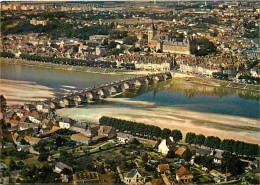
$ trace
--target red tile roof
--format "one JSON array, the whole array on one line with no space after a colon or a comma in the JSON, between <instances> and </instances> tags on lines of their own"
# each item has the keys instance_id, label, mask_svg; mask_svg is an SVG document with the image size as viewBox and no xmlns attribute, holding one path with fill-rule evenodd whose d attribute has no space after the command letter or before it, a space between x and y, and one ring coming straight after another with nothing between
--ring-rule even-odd
<instances>
[{"instance_id":1,"label":"red tile roof","mask_svg":"<svg viewBox=\"0 0 260 185\"><path fill-rule=\"evenodd\" d=\"M185 167L183 166L181 166L176 172L177 175L180 176L184 175L188 175L189 173Z\"/></svg>"}]
</instances>

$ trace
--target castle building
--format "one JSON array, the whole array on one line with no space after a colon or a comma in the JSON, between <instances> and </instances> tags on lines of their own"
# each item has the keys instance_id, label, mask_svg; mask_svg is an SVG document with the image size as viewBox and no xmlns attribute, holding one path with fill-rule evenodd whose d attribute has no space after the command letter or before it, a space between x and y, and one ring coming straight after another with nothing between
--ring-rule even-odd
<instances>
[{"instance_id":1,"label":"castle building","mask_svg":"<svg viewBox=\"0 0 260 185\"><path fill-rule=\"evenodd\" d=\"M152 51L160 51L166 53L186 54L188 55L191 54L191 48L195 48L197 47L195 41L188 38L183 39L183 41L181 42L176 41L176 38L172 38L171 36L164 34L157 35L156 33L156 29L153 22L148 30L148 44Z\"/></svg>"}]
</instances>

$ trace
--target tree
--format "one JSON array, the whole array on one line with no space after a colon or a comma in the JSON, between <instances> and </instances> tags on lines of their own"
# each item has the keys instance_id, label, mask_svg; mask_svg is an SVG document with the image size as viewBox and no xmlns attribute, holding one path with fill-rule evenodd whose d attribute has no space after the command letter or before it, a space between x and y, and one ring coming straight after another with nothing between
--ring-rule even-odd
<instances>
[{"instance_id":1,"label":"tree","mask_svg":"<svg viewBox=\"0 0 260 185\"><path fill-rule=\"evenodd\" d=\"M102 174L106 174L105 173L104 165L102 164L100 165L99 165L97 169L98 173Z\"/></svg>"},{"instance_id":2,"label":"tree","mask_svg":"<svg viewBox=\"0 0 260 185\"><path fill-rule=\"evenodd\" d=\"M233 176L239 175L245 172L245 163L244 165L242 161L240 161L239 157L236 156L231 154L230 152L224 152L222 155L221 165L221 169L222 173L230 172Z\"/></svg>"},{"instance_id":3,"label":"tree","mask_svg":"<svg viewBox=\"0 0 260 185\"><path fill-rule=\"evenodd\" d=\"M182 140L182 134L180 130L178 130L174 129L173 131L172 129L170 136L172 136L174 141L176 142L180 142L178 141Z\"/></svg>"},{"instance_id":4,"label":"tree","mask_svg":"<svg viewBox=\"0 0 260 185\"><path fill-rule=\"evenodd\" d=\"M17 168L17 164L16 163L12 158L9 163L9 170L12 171L16 169Z\"/></svg>"},{"instance_id":5,"label":"tree","mask_svg":"<svg viewBox=\"0 0 260 185\"><path fill-rule=\"evenodd\" d=\"M196 136L196 134L191 132L189 132L186 134L185 141L186 143L193 144Z\"/></svg>"},{"instance_id":6,"label":"tree","mask_svg":"<svg viewBox=\"0 0 260 185\"><path fill-rule=\"evenodd\" d=\"M42 161L47 161L49 154L50 153L44 152L42 154L41 152L38 158L39 161L44 162Z\"/></svg>"},{"instance_id":7,"label":"tree","mask_svg":"<svg viewBox=\"0 0 260 185\"><path fill-rule=\"evenodd\" d=\"M130 36L128 36L124 38L124 43L128 45L132 45L135 44L135 43L137 40L136 36L132 37Z\"/></svg>"},{"instance_id":8,"label":"tree","mask_svg":"<svg viewBox=\"0 0 260 185\"><path fill-rule=\"evenodd\" d=\"M220 148L220 145L221 141L219 137L212 136L208 136L205 140L205 141L204 145L212 149L216 149Z\"/></svg>"},{"instance_id":9,"label":"tree","mask_svg":"<svg viewBox=\"0 0 260 185\"><path fill-rule=\"evenodd\" d=\"M164 139L169 138L169 137L171 133L170 129L166 128L164 128L161 132L161 137Z\"/></svg>"},{"instance_id":10,"label":"tree","mask_svg":"<svg viewBox=\"0 0 260 185\"><path fill-rule=\"evenodd\" d=\"M172 150L170 150L167 154L167 158L175 158L176 156L175 152Z\"/></svg>"},{"instance_id":11,"label":"tree","mask_svg":"<svg viewBox=\"0 0 260 185\"><path fill-rule=\"evenodd\" d=\"M220 145L221 150L227 151L232 153L235 152L235 141L231 139L224 139L221 143L221 147Z\"/></svg>"},{"instance_id":12,"label":"tree","mask_svg":"<svg viewBox=\"0 0 260 185\"><path fill-rule=\"evenodd\" d=\"M192 156L192 152L188 149L185 149L187 150L183 153L181 157L186 161L190 161Z\"/></svg>"},{"instance_id":13,"label":"tree","mask_svg":"<svg viewBox=\"0 0 260 185\"><path fill-rule=\"evenodd\" d=\"M63 169L61 173L67 175L71 175L72 173L72 171L70 169L66 168L64 169Z\"/></svg>"},{"instance_id":14,"label":"tree","mask_svg":"<svg viewBox=\"0 0 260 185\"><path fill-rule=\"evenodd\" d=\"M142 161L145 163L149 162L148 161L148 154L146 152L143 156L142 154Z\"/></svg>"},{"instance_id":15,"label":"tree","mask_svg":"<svg viewBox=\"0 0 260 185\"><path fill-rule=\"evenodd\" d=\"M116 48L117 44L116 42L112 41L108 44L108 48L109 50L115 48Z\"/></svg>"},{"instance_id":16,"label":"tree","mask_svg":"<svg viewBox=\"0 0 260 185\"><path fill-rule=\"evenodd\" d=\"M120 169L125 170L127 169L127 164L125 160L122 160L121 164L120 165Z\"/></svg>"},{"instance_id":17,"label":"tree","mask_svg":"<svg viewBox=\"0 0 260 185\"><path fill-rule=\"evenodd\" d=\"M62 146L63 140L61 137L62 136L58 136L57 138L56 136L56 146L58 147Z\"/></svg>"},{"instance_id":18,"label":"tree","mask_svg":"<svg viewBox=\"0 0 260 185\"><path fill-rule=\"evenodd\" d=\"M216 47L213 42L210 41L206 38L199 38L201 39L197 39L196 41L198 45L200 48L201 49L197 51L197 55L199 56L203 56L216 52Z\"/></svg>"},{"instance_id":19,"label":"tree","mask_svg":"<svg viewBox=\"0 0 260 185\"><path fill-rule=\"evenodd\" d=\"M104 46L107 45L108 45L108 39L104 39L102 43Z\"/></svg>"},{"instance_id":20,"label":"tree","mask_svg":"<svg viewBox=\"0 0 260 185\"><path fill-rule=\"evenodd\" d=\"M24 163L21 161L20 160L17 164L18 169L20 169L20 170L24 168Z\"/></svg>"},{"instance_id":21,"label":"tree","mask_svg":"<svg viewBox=\"0 0 260 185\"><path fill-rule=\"evenodd\" d=\"M29 145L29 142L28 142L23 139L22 139L20 143L23 145Z\"/></svg>"},{"instance_id":22,"label":"tree","mask_svg":"<svg viewBox=\"0 0 260 185\"><path fill-rule=\"evenodd\" d=\"M201 134L197 135L196 135L194 139L194 144L199 145L200 146L204 144L205 140L205 136Z\"/></svg>"}]
</instances>

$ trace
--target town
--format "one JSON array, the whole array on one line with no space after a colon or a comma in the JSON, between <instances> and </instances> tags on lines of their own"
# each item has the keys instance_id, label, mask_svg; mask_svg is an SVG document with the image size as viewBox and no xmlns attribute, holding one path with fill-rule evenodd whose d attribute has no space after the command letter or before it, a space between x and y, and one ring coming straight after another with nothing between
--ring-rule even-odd
<instances>
[{"instance_id":1,"label":"town","mask_svg":"<svg viewBox=\"0 0 260 185\"><path fill-rule=\"evenodd\" d=\"M86 122L58 115L57 110L86 106L101 103L107 98L116 99L117 96L146 87L145 93L154 86L173 79L175 73L185 75L187 84L190 80L198 84L209 85L205 93L211 95L219 86L241 90L239 96L250 94L252 101L259 101L259 72L260 68L259 57L259 1L230 1L226 2L204 1L197 2L176 0L171 2L154 0L141 2L137 1L81 2L1 2L1 35L0 48L1 64L32 66L42 66L59 70L58 65L73 71L91 71L96 73L135 74L124 79L85 88L76 88L66 93L57 93L41 101L31 101L18 106L10 105L5 95L0 95L0 184L49 183L94 184L122 184L137 185L164 184L168 185L179 184L260 184L260 149L258 143L249 142L217 135L195 133L191 128L187 133L180 130L139 122L117 118L117 116L98 116L98 122ZM185 87L185 93L192 97L192 86L179 83ZM242 125L243 129L251 131L255 129L249 125ZM232 94L232 92L223 90L224 94ZM205 92L203 87L197 90ZM30 90L28 84L24 86Z\"/></svg>"},{"instance_id":2,"label":"town","mask_svg":"<svg viewBox=\"0 0 260 185\"><path fill-rule=\"evenodd\" d=\"M85 3L81 4L71 3L64 4L56 3L25 4L21 3L1 3L2 15L1 20L2 26L0 50L2 57L14 58L59 64L118 69L158 71L178 70L183 73L210 77L237 82L259 84L259 49L258 36L259 4L253 2L240 2L216 3L211 2L197 3L176 2L172 4L148 2L143 5L134 3L115 4L112 2L99 4L91 3ZM174 6L174 9L168 10L166 9Z\"/></svg>"}]
</instances>

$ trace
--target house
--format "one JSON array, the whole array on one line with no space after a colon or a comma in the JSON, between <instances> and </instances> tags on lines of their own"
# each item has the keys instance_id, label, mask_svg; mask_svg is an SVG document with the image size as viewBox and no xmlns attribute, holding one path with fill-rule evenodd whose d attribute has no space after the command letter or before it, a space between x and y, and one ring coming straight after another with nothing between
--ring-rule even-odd
<instances>
[{"instance_id":1,"label":"house","mask_svg":"<svg viewBox=\"0 0 260 185\"><path fill-rule=\"evenodd\" d=\"M187 149L187 147L185 146L181 147L179 147L175 152L176 155L180 156L184 155L183 154Z\"/></svg>"},{"instance_id":2,"label":"house","mask_svg":"<svg viewBox=\"0 0 260 185\"><path fill-rule=\"evenodd\" d=\"M22 109L18 109L16 112L17 115L21 118L25 115L26 111L27 110Z\"/></svg>"},{"instance_id":3,"label":"house","mask_svg":"<svg viewBox=\"0 0 260 185\"><path fill-rule=\"evenodd\" d=\"M141 184L139 185L145 184L145 177L142 171L138 168L134 169L133 169L128 172L125 176L124 179L124 183L126 184L137 185Z\"/></svg>"},{"instance_id":4,"label":"house","mask_svg":"<svg viewBox=\"0 0 260 185\"><path fill-rule=\"evenodd\" d=\"M37 123L30 123L24 122L20 122L18 125L18 129L19 131L26 130L31 128L32 129L36 132L38 131L38 127Z\"/></svg>"},{"instance_id":5,"label":"house","mask_svg":"<svg viewBox=\"0 0 260 185\"><path fill-rule=\"evenodd\" d=\"M49 128L41 128L39 131L39 133L44 134L42 133L46 133L52 130L52 127L47 127Z\"/></svg>"},{"instance_id":6,"label":"house","mask_svg":"<svg viewBox=\"0 0 260 185\"><path fill-rule=\"evenodd\" d=\"M127 143L133 139L135 137L133 135L124 133L117 133L117 139L121 142L125 144L126 143Z\"/></svg>"},{"instance_id":7,"label":"house","mask_svg":"<svg viewBox=\"0 0 260 185\"><path fill-rule=\"evenodd\" d=\"M55 133L56 131L60 129L61 128L57 126L53 126L51 130L49 130L49 128L42 129L39 131L43 134L40 134L44 136Z\"/></svg>"},{"instance_id":8,"label":"house","mask_svg":"<svg viewBox=\"0 0 260 185\"><path fill-rule=\"evenodd\" d=\"M30 145L33 145L38 144L41 139L36 137L29 136L25 136L24 139L26 141L30 143Z\"/></svg>"},{"instance_id":9,"label":"house","mask_svg":"<svg viewBox=\"0 0 260 185\"><path fill-rule=\"evenodd\" d=\"M193 175L183 166L181 166L176 172L176 180L180 183L185 183L183 184L192 183Z\"/></svg>"},{"instance_id":10,"label":"house","mask_svg":"<svg viewBox=\"0 0 260 185\"><path fill-rule=\"evenodd\" d=\"M36 111L33 111L29 113L28 118L31 122L39 124L41 124L41 120L42 122L40 114Z\"/></svg>"},{"instance_id":11,"label":"house","mask_svg":"<svg viewBox=\"0 0 260 185\"><path fill-rule=\"evenodd\" d=\"M5 117L5 121L6 123L10 121L11 120L16 120L16 113L12 110L8 112L7 112Z\"/></svg>"},{"instance_id":12,"label":"house","mask_svg":"<svg viewBox=\"0 0 260 185\"><path fill-rule=\"evenodd\" d=\"M19 121L15 119L10 119L12 120L9 120L10 125L11 123L12 130L14 130L13 127L16 127L16 129L19 123Z\"/></svg>"},{"instance_id":13,"label":"house","mask_svg":"<svg viewBox=\"0 0 260 185\"><path fill-rule=\"evenodd\" d=\"M29 122L28 116L30 112L31 111L26 110L25 112L19 121L22 122Z\"/></svg>"},{"instance_id":14,"label":"house","mask_svg":"<svg viewBox=\"0 0 260 185\"><path fill-rule=\"evenodd\" d=\"M54 171L58 173L60 173L65 169L67 169L73 172L73 168L66 164L61 162L58 162L55 166L55 167Z\"/></svg>"},{"instance_id":15,"label":"house","mask_svg":"<svg viewBox=\"0 0 260 185\"><path fill-rule=\"evenodd\" d=\"M92 140L91 137L88 137L83 134L85 133L77 133L79 134L75 134L71 135L71 140L75 140L74 141L83 143L88 145L91 144Z\"/></svg>"},{"instance_id":16,"label":"house","mask_svg":"<svg viewBox=\"0 0 260 185\"><path fill-rule=\"evenodd\" d=\"M167 139L163 139L161 142L158 147L158 151L163 154L166 155L167 155L169 151L174 151L176 149L176 145L173 141L173 139L174 138L170 137Z\"/></svg>"},{"instance_id":17,"label":"house","mask_svg":"<svg viewBox=\"0 0 260 185\"><path fill-rule=\"evenodd\" d=\"M54 120L48 119L47 118L43 120L41 126L42 124L42 128L51 128L53 126Z\"/></svg>"},{"instance_id":18,"label":"house","mask_svg":"<svg viewBox=\"0 0 260 185\"><path fill-rule=\"evenodd\" d=\"M221 164L222 156L222 155L224 151L216 149L215 152L213 161L216 163Z\"/></svg>"},{"instance_id":19,"label":"house","mask_svg":"<svg viewBox=\"0 0 260 185\"><path fill-rule=\"evenodd\" d=\"M99 127L98 125L89 125L86 131L84 132L85 136L90 137L94 137L98 135Z\"/></svg>"},{"instance_id":20,"label":"house","mask_svg":"<svg viewBox=\"0 0 260 185\"><path fill-rule=\"evenodd\" d=\"M71 130L78 132L83 133L87 130L88 126L88 124L87 123L83 123L77 122L77 123L73 125L70 129Z\"/></svg>"},{"instance_id":21,"label":"house","mask_svg":"<svg viewBox=\"0 0 260 185\"><path fill-rule=\"evenodd\" d=\"M42 102L37 102L36 105L36 109L39 111L46 113L48 113L50 108L50 105L46 104L48 103Z\"/></svg>"},{"instance_id":22,"label":"house","mask_svg":"<svg viewBox=\"0 0 260 185\"><path fill-rule=\"evenodd\" d=\"M228 173L223 174L216 170L211 170L210 172L210 176L211 174L214 178L214 180L217 184L218 183L225 181L225 182L229 180L231 176L231 175L232 174Z\"/></svg>"},{"instance_id":23,"label":"house","mask_svg":"<svg viewBox=\"0 0 260 185\"><path fill-rule=\"evenodd\" d=\"M195 155L197 150L197 148L193 147L190 145L186 145L187 148L191 151L192 155Z\"/></svg>"},{"instance_id":24,"label":"house","mask_svg":"<svg viewBox=\"0 0 260 185\"><path fill-rule=\"evenodd\" d=\"M170 174L170 168L169 164L159 164L157 168L157 170L159 173L163 173Z\"/></svg>"},{"instance_id":25,"label":"house","mask_svg":"<svg viewBox=\"0 0 260 185\"><path fill-rule=\"evenodd\" d=\"M36 107L32 104L24 104L24 109L28 111L35 111L36 109Z\"/></svg>"},{"instance_id":26,"label":"house","mask_svg":"<svg viewBox=\"0 0 260 185\"><path fill-rule=\"evenodd\" d=\"M207 156L208 155L212 155L213 152L211 150L207 149L199 148L198 150L197 148L196 155L202 155Z\"/></svg>"},{"instance_id":27,"label":"house","mask_svg":"<svg viewBox=\"0 0 260 185\"><path fill-rule=\"evenodd\" d=\"M97 136L96 136L92 138L93 142L96 142L94 143L98 142L103 141L107 139L107 136L103 135L99 135Z\"/></svg>"},{"instance_id":28,"label":"house","mask_svg":"<svg viewBox=\"0 0 260 185\"><path fill-rule=\"evenodd\" d=\"M115 129L111 126L100 126L99 130L98 131L98 135L103 135L109 138L117 137L116 136L117 134Z\"/></svg>"},{"instance_id":29,"label":"house","mask_svg":"<svg viewBox=\"0 0 260 185\"><path fill-rule=\"evenodd\" d=\"M65 118L59 122L59 127L63 129L69 129L72 127L70 126L74 126L72 125L76 122L70 118Z\"/></svg>"}]
</instances>

